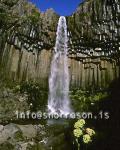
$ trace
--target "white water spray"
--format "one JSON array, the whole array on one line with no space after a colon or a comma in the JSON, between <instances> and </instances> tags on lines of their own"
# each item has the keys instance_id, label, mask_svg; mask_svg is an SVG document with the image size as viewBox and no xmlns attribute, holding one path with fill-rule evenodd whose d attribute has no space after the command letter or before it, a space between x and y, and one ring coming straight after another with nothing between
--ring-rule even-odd
<instances>
[{"instance_id":1,"label":"white water spray","mask_svg":"<svg viewBox=\"0 0 120 150\"><path fill-rule=\"evenodd\" d=\"M70 108L69 93L69 72L68 67L67 50L68 50L67 47L68 38L67 37L67 31L66 18L63 16L62 15L59 19L56 36L57 36L56 39L55 50L52 61L51 66L51 73L49 79L49 91L48 106L48 110L49 112L54 114L55 113L61 114L66 115L64 114L69 114L71 110Z\"/></svg>"}]
</instances>

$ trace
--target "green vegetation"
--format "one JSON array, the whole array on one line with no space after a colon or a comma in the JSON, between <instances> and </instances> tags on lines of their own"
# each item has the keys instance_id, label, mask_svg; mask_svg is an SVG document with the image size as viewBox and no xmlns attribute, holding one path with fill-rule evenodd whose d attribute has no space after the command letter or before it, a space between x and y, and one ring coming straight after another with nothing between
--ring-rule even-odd
<instances>
[{"instance_id":1,"label":"green vegetation","mask_svg":"<svg viewBox=\"0 0 120 150\"><path fill-rule=\"evenodd\" d=\"M31 21L29 22L34 24L32 25L36 25L37 22L38 24L41 18L40 17L40 13L38 9L33 5L31 9L31 13L29 15L29 13L26 15L27 19L26 17L27 20L25 21ZM26 10L29 9L30 6L28 4L26 7Z\"/></svg>"},{"instance_id":2,"label":"green vegetation","mask_svg":"<svg viewBox=\"0 0 120 150\"><path fill-rule=\"evenodd\" d=\"M2 3L7 6L11 7L15 5L18 1L19 0L2 0Z\"/></svg>"},{"instance_id":3,"label":"green vegetation","mask_svg":"<svg viewBox=\"0 0 120 150\"><path fill-rule=\"evenodd\" d=\"M31 110L34 111L36 111L40 109L43 109L43 105L45 108L46 102L47 104L48 93L46 89L40 88L42 87L38 84L40 83L36 83L31 81L32 82L25 82L20 85L20 88L18 85L16 88L21 91L19 92L22 93L27 94L28 98L27 99L28 104L31 106Z\"/></svg>"},{"instance_id":4,"label":"green vegetation","mask_svg":"<svg viewBox=\"0 0 120 150\"><path fill-rule=\"evenodd\" d=\"M14 148L14 146L8 142L6 142L2 144L1 143L0 148L2 150L13 150Z\"/></svg>"},{"instance_id":5,"label":"green vegetation","mask_svg":"<svg viewBox=\"0 0 120 150\"><path fill-rule=\"evenodd\" d=\"M14 134L14 138L17 140L15 141L24 141L26 139L24 139L22 131L18 131Z\"/></svg>"},{"instance_id":6,"label":"green vegetation","mask_svg":"<svg viewBox=\"0 0 120 150\"><path fill-rule=\"evenodd\" d=\"M71 90L70 97L70 98L72 102L73 107L75 110L76 111L89 111L89 108L92 106L90 105L94 105L98 102L106 98L107 96L108 98L108 93L106 92L93 92L87 91L77 90L73 90L72 92Z\"/></svg>"}]
</instances>

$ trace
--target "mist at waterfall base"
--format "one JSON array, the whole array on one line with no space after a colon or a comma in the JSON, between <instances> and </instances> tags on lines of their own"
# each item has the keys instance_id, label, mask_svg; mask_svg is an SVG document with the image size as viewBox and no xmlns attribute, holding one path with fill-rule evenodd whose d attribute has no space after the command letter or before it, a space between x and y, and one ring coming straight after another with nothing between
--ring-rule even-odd
<instances>
[{"instance_id":1,"label":"mist at waterfall base","mask_svg":"<svg viewBox=\"0 0 120 150\"><path fill-rule=\"evenodd\" d=\"M48 107L48 112L52 114L56 114L54 113L65 115L69 114L71 112L69 96L69 72L68 67L67 50L68 50L67 47L68 38L67 37L67 31L66 18L62 16L59 19L56 36L56 41L55 48L52 61L51 64L51 70L49 80L49 90Z\"/></svg>"}]
</instances>

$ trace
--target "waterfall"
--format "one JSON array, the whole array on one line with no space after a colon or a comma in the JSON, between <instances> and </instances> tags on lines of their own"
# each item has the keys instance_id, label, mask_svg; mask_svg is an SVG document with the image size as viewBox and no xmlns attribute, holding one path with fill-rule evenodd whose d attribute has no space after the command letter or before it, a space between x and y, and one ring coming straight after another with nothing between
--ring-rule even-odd
<instances>
[{"instance_id":1,"label":"waterfall","mask_svg":"<svg viewBox=\"0 0 120 150\"><path fill-rule=\"evenodd\" d=\"M51 73L49 79L49 91L48 106L48 110L49 112L55 114L53 113L64 114L69 114L71 110L70 108L69 93L69 72L68 67L67 50L68 50L67 47L68 38L67 37L67 31L66 18L63 16L62 15L59 19L56 36L56 41L54 53L53 58L51 64Z\"/></svg>"}]
</instances>

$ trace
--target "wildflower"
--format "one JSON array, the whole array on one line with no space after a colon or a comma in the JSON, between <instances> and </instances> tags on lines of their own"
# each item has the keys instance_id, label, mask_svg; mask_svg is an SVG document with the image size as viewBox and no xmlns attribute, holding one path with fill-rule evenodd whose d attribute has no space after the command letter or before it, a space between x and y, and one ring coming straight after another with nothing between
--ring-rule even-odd
<instances>
[{"instance_id":1,"label":"wildflower","mask_svg":"<svg viewBox=\"0 0 120 150\"><path fill-rule=\"evenodd\" d=\"M82 130L78 129L74 129L73 134L74 132L74 136L78 138L82 135L83 135L83 134Z\"/></svg>"},{"instance_id":2,"label":"wildflower","mask_svg":"<svg viewBox=\"0 0 120 150\"><path fill-rule=\"evenodd\" d=\"M87 144L92 141L90 135L89 134L85 134L84 136L83 134L83 141L86 145Z\"/></svg>"},{"instance_id":3,"label":"wildflower","mask_svg":"<svg viewBox=\"0 0 120 150\"><path fill-rule=\"evenodd\" d=\"M93 129L87 128L86 129L86 133L91 136L95 135L95 131Z\"/></svg>"},{"instance_id":4,"label":"wildflower","mask_svg":"<svg viewBox=\"0 0 120 150\"><path fill-rule=\"evenodd\" d=\"M74 126L76 129L79 128L83 128L83 127L85 124L85 120L83 119L81 119L77 121Z\"/></svg>"}]
</instances>

